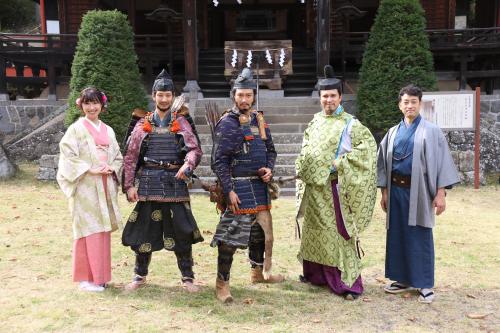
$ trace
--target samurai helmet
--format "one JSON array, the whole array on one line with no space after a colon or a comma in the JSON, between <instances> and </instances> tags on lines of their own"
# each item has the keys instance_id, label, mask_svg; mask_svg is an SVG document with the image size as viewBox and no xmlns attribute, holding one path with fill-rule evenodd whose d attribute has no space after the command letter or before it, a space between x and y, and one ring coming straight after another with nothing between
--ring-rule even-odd
<instances>
[{"instance_id":1,"label":"samurai helmet","mask_svg":"<svg viewBox=\"0 0 500 333\"><path fill-rule=\"evenodd\" d=\"M175 92L175 89L174 84L171 77L165 69L163 69L160 74L156 77L156 79L153 84L152 90L153 94L157 92L158 91L168 91Z\"/></svg>"}]
</instances>

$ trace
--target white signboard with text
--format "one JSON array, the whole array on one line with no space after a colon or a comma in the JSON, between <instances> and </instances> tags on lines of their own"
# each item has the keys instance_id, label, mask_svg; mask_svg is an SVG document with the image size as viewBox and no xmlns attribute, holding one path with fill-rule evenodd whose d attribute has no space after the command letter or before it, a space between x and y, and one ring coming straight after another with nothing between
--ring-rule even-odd
<instances>
[{"instance_id":1,"label":"white signboard with text","mask_svg":"<svg viewBox=\"0 0 500 333\"><path fill-rule=\"evenodd\" d=\"M444 130L474 130L475 120L475 91L465 91L463 92L424 92L422 97L421 114L423 118L437 125Z\"/></svg>"}]
</instances>

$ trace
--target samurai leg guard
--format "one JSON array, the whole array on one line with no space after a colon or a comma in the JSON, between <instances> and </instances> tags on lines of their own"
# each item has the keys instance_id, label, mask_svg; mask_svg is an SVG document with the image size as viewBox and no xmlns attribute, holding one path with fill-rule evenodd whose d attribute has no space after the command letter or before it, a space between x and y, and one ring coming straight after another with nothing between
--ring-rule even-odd
<instances>
[{"instance_id":1,"label":"samurai leg guard","mask_svg":"<svg viewBox=\"0 0 500 333\"><path fill-rule=\"evenodd\" d=\"M258 223L254 223L251 228L250 232L249 251L249 258L252 269L258 266L262 266L264 261L265 243L265 236L264 232L262 228Z\"/></svg>"},{"instance_id":2,"label":"samurai leg guard","mask_svg":"<svg viewBox=\"0 0 500 333\"><path fill-rule=\"evenodd\" d=\"M137 275L144 277L148 275L148 268L151 261L152 256L151 252L144 253L138 252L136 250L136 256L134 272Z\"/></svg>"},{"instance_id":3,"label":"samurai leg guard","mask_svg":"<svg viewBox=\"0 0 500 333\"><path fill-rule=\"evenodd\" d=\"M192 281L194 280L193 263L192 250L185 252L175 252L175 253L177 260L178 267L180 271L182 276L181 280L184 282L189 280Z\"/></svg>"},{"instance_id":4,"label":"samurai leg guard","mask_svg":"<svg viewBox=\"0 0 500 333\"><path fill-rule=\"evenodd\" d=\"M236 250L236 247L228 246L223 243L218 246L218 258L217 275L220 280L225 281L229 281L230 277L230 270L232 265L233 259L234 254Z\"/></svg>"}]
</instances>

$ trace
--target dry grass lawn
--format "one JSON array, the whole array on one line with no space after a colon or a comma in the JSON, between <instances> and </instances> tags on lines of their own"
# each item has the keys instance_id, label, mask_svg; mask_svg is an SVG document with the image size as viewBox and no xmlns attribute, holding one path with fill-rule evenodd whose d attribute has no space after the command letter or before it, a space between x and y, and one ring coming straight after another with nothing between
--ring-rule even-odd
<instances>
[{"instance_id":1,"label":"dry grass lawn","mask_svg":"<svg viewBox=\"0 0 500 333\"><path fill-rule=\"evenodd\" d=\"M15 179L0 184L0 332L39 332L48 331L71 332L371 332L379 331L402 332L500 332L500 258L500 192L498 187L492 186L476 190L460 187L449 192L447 212L439 218L434 232L436 247L436 301L430 305L419 304L415 294L389 295L383 293L385 243L384 214L377 206L371 226L364 234L363 246L366 253L364 270L365 294L356 302L347 302L324 289L297 282L302 269L295 257L300 243L294 237L294 201L285 197L274 204L275 248L275 269L286 275L289 280L279 285L249 285L249 268L244 250L235 256L232 274L232 292L237 301L229 306L219 304L214 297L214 284L216 268L216 250L208 246L217 220L216 211L205 196L194 196L193 207L199 225L205 236L205 242L194 246L195 272L203 288L198 295L184 293L179 284L179 275L173 254L165 251L155 253L151 264L149 285L133 294L123 293L122 286L132 278L134 259L131 250L120 245L120 232L113 233L113 285L103 293L91 294L78 291L71 279L71 254L72 242L71 223L65 198L54 183L42 183L34 180L35 166L23 165L21 174ZM133 207L121 196L121 209L125 219Z\"/></svg>"}]
</instances>

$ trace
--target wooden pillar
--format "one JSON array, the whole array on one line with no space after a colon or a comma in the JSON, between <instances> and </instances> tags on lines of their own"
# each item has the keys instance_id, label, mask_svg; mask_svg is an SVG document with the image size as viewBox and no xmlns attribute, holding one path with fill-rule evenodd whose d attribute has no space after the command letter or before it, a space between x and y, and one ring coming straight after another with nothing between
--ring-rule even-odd
<instances>
[{"instance_id":1,"label":"wooden pillar","mask_svg":"<svg viewBox=\"0 0 500 333\"><path fill-rule=\"evenodd\" d=\"M459 90L465 90L466 88L467 83L465 73L467 70L467 55L464 53L463 52L460 56L460 80L459 85L460 83Z\"/></svg>"},{"instance_id":2,"label":"wooden pillar","mask_svg":"<svg viewBox=\"0 0 500 333\"><path fill-rule=\"evenodd\" d=\"M203 25L203 47L204 49L208 49L209 47L209 35L208 30L209 32L208 23L208 9L207 0L206 0L202 2L203 9L202 7Z\"/></svg>"},{"instance_id":3,"label":"wooden pillar","mask_svg":"<svg viewBox=\"0 0 500 333\"><path fill-rule=\"evenodd\" d=\"M24 97L24 85L22 84L26 84L23 82L24 74L24 70L25 64L20 62L16 62L14 63L16 74L16 99L23 99Z\"/></svg>"},{"instance_id":4,"label":"wooden pillar","mask_svg":"<svg viewBox=\"0 0 500 333\"><path fill-rule=\"evenodd\" d=\"M40 0L40 8L39 6L40 14L40 18L41 28L42 34L47 34L47 26L45 8L45 0Z\"/></svg>"},{"instance_id":5,"label":"wooden pillar","mask_svg":"<svg viewBox=\"0 0 500 333\"><path fill-rule=\"evenodd\" d=\"M448 0L448 29L453 29L455 28L455 24L456 6L456 0Z\"/></svg>"},{"instance_id":6,"label":"wooden pillar","mask_svg":"<svg viewBox=\"0 0 500 333\"><path fill-rule=\"evenodd\" d=\"M316 37L316 61L317 77L323 77L324 66L329 64L330 60L330 39L331 33L330 24L331 2L330 0L318 0L316 14L317 12Z\"/></svg>"},{"instance_id":7,"label":"wooden pillar","mask_svg":"<svg viewBox=\"0 0 500 333\"><path fill-rule=\"evenodd\" d=\"M500 27L500 0L496 0L496 27Z\"/></svg>"},{"instance_id":8,"label":"wooden pillar","mask_svg":"<svg viewBox=\"0 0 500 333\"><path fill-rule=\"evenodd\" d=\"M56 77L55 58L54 60L55 55L53 52L53 45L51 37L48 41L48 48L50 53L48 54L47 63L48 64L47 69L48 85L49 89L48 96L48 100L57 100L56 91Z\"/></svg>"},{"instance_id":9,"label":"wooden pillar","mask_svg":"<svg viewBox=\"0 0 500 333\"><path fill-rule=\"evenodd\" d=\"M189 97L194 99L198 98L198 94L200 90L197 82L198 78L198 56L197 33L197 25L196 4L196 0L186 0L182 2L183 8L183 26L184 48L185 74L186 84L183 90L185 92L189 92Z\"/></svg>"},{"instance_id":10,"label":"wooden pillar","mask_svg":"<svg viewBox=\"0 0 500 333\"><path fill-rule=\"evenodd\" d=\"M136 29L135 28L135 17L136 7L135 0L128 0L127 7L128 19L132 27L133 32L135 33Z\"/></svg>"},{"instance_id":11,"label":"wooden pillar","mask_svg":"<svg viewBox=\"0 0 500 333\"><path fill-rule=\"evenodd\" d=\"M6 82L6 60L4 57L0 56L0 101L8 101L9 99Z\"/></svg>"}]
</instances>

